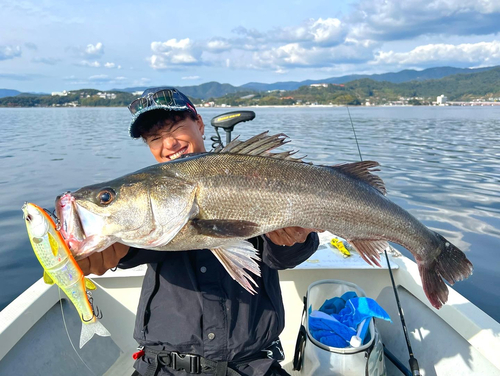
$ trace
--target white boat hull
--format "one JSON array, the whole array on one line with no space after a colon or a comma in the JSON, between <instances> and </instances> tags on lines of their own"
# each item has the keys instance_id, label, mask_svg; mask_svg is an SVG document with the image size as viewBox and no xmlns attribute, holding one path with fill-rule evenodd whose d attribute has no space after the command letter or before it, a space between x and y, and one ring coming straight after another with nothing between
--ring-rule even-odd
<instances>
[{"instance_id":1,"label":"white boat hull","mask_svg":"<svg viewBox=\"0 0 500 376\"><path fill-rule=\"evenodd\" d=\"M82 361L72 348L63 325L59 304L58 287L45 285L40 279L0 313L0 375L90 375L87 365L94 374L117 375L121 376L133 374L132 357L137 345L132 337L135 315L141 288L144 268L112 272L94 279L99 288L93 294L95 303L103 313L102 322L111 334L111 338L94 337L82 350L77 347L80 330L79 317L63 295L65 314L71 338ZM423 291L416 264L406 257L392 258L391 264L395 267L394 274L412 343L414 353L419 362L422 375L500 375L500 324L451 288L448 303L438 311L431 307ZM388 312L393 320L392 324L380 321L376 323L386 347L406 365L409 357L399 319L387 268L373 268L367 265L356 254L346 260L324 245L321 249L307 261L295 269L279 271L286 314L286 326L281 338L285 351L284 367L292 373L291 363L303 308L303 297L311 283L324 279L334 279L352 282L359 286ZM386 361L389 376L402 374L387 360Z\"/></svg>"}]
</instances>

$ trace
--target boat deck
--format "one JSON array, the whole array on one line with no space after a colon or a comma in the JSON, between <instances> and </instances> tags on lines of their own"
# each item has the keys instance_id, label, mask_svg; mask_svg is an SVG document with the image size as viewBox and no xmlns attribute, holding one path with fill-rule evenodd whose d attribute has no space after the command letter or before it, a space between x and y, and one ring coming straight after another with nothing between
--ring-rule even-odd
<instances>
[{"instance_id":1,"label":"boat deck","mask_svg":"<svg viewBox=\"0 0 500 376\"><path fill-rule=\"evenodd\" d=\"M107 273L94 279L99 288L93 294L95 303L103 313L102 322L113 336L105 338L95 337L85 346L75 352L68 340L61 313L60 297L57 287L45 285L41 279L37 282L0 313L0 375L19 375L20 364L24 375L92 375L87 366L97 375L116 375L122 376L132 374L132 353L136 351L136 344L132 336L136 310L140 293L145 266L134 269ZM415 355L419 362L423 375L500 375L500 324L487 315L451 288L448 302L439 312L431 307L423 292L416 264L405 257L394 257L391 261ZM356 253L347 260L324 241L329 235L325 234L321 248L311 258L293 270L279 271L286 314L286 326L281 338L285 351L284 368L294 375L299 374L291 371L291 363L303 307L303 297L311 283L324 279L334 279L352 282L361 287L367 295L377 300L393 319L393 324L377 320L376 324L386 346L406 365L408 357L405 341L399 320L389 275L384 261L382 268L368 266ZM78 315L67 299L62 296L64 316L72 343L78 346L81 325ZM389 376L402 374L387 360L386 361Z\"/></svg>"}]
</instances>

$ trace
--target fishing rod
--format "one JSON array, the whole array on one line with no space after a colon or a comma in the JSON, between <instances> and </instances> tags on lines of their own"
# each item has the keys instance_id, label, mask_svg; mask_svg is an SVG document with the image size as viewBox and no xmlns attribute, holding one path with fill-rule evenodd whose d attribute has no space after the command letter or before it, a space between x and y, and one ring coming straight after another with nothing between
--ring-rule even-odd
<instances>
[{"instance_id":1,"label":"fishing rod","mask_svg":"<svg viewBox=\"0 0 500 376\"><path fill-rule=\"evenodd\" d=\"M393 362L403 373L408 374L415 376L419 376L421 375L417 359L414 356L410 340L408 333L407 326L404 318L404 314L400 303L399 296L395 283L386 248L384 251L391 280L392 285L398 309L399 315L403 330L409 355L409 362L411 373L406 369L401 369L401 364L399 365ZM348 106L346 105L350 121L361 161L363 160L360 149L354 126ZM393 355L391 353L389 358L392 362ZM386 349L384 345L384 352L386 352Z\"/></svg>"}]
</instances>

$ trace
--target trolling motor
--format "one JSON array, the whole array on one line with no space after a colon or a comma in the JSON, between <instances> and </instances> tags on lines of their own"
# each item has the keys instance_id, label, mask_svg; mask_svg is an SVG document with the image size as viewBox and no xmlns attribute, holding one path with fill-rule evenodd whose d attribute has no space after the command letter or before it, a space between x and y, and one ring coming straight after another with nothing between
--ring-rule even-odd
<instances>
[{"instance_id":1,"label":"trolling motor","mask_svg":"<svg viewBox=\"0 0 500 376\"><path fill-rule=\"evenodd\" d=\"M232 111L219 115L211 119L211 124L215 129L217 136L212 136L210 141L213 141L212 148L216 149L224 146L222 142L221 137L218 131L218 128L222 128L226 133L226 146L231 140L231 133L233 130L235 125L241 122L252 121L255 117L255 113L252 111Z\"/></svg>"}]
</instances>

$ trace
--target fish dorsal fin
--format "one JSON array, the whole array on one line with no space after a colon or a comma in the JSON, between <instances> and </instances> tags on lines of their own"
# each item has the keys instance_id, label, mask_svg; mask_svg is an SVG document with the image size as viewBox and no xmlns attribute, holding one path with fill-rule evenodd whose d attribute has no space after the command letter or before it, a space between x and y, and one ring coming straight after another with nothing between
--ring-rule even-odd
<instances>
[{"instance_id":1,"label":"fish dorsal fin","mask_svg":"<svg viewBox=\"0 0 500 376\"><path fill-rule=\"evenodd\" d=\"M282 133L274 135L268 135L268 130L245 141L241 141L236 138L224 147L225 148L215 150L215 153L220 153L237 154L259 156L263 156L278 159L288 160L298 162L302 162L302 158L296 158L292 157L297 151L286 151L278 153L270 153L270 151L283 145L290 142L289 140L285 140L289 137Z\"/></svg>"},{"instance_id":2,"label":"fish dorsal fin","mask_svg":"<svg viewBox=\"0 0 500 376\"><path fill-rule=\"evenodd\" d=\"M361 161L363 162L358 162L336 165L331 167L345 174L358 179L362 181L367 183L376 189L385 196L386 194L386 190L385 185L382 179L378 176L371 173L377 171L381 171L375 167L379 167L379 163L374 161Z\"/></svg>"}]
</instances>

